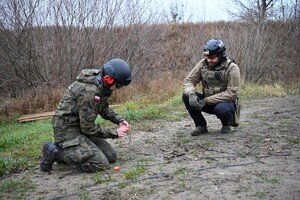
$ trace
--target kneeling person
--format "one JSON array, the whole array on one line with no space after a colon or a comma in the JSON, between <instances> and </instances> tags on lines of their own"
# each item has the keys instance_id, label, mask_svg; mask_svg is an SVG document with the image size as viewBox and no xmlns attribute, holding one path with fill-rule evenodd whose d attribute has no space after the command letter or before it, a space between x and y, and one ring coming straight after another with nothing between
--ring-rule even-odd
<instances>
[{"instance_id":1,"label":"kneeling person","mask_svg":"<svg viewBox=\"0 0 300 200\"><path fill-rule=\"evenodd\" d=\"M43 148L43 153L41 165L41 171L48 172L52 171L52 165L54 162L65 163L78 169L84 172L94 172L100 169L109 167L109 163L116 163L117 156L115 151L104 138L116 138L125 136L129 128L128 122L122 117L109 108L109 99L113 91L123 86L127 86L131 81L131 70L128 64L124 61L120 59L113 59L104 64L103 70L91 69L85 69L77 76L76 81L67 88L63 96L53 117L54 143L46 142ZM111 130L94 123L98 114L105 119L119 125L116 130Z\"/></svg>"}]
</instances>

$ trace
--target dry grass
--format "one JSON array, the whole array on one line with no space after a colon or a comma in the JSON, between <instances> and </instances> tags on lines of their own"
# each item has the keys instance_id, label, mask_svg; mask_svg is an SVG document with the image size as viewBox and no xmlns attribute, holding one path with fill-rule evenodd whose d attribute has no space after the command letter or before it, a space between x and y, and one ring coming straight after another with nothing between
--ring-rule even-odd
<instances>
[{"instance_id":1,"label":"dry grass","mask_svg":"<svg viewBox=\"0 0 300 200\"><path fill-rule=\"evenodd\" d=\"M6 99L2 99L1 102L0 113L1 113L0 118L1 121L13 120L20 116L24 114L35 113L55 110L56 107L62 96L64 89L57 87L50 87L46 86L46 87L34 89L34 90L23 92L22 94L15 98Z\"/></svg>"},{"instance_id":2,"label":"dry grass","mask_svg":"<svg viewBox=\"0 0 300 200\"><path fill-rule=\"evenodd\" d=\"M164 75L159 76L155 79L146 80L141 83L134 80L130 85L114 92L111 98L111 104L121 104L127 101L132 101L139 104L156 103L160 103L179 94L180 93L184 77L184 73L178 74L165 73ZM0 108L0 121L9 121L17 119L21 115L41 112L54 111L62 96L65 88L61 87L48 87L35 89L24 93L16 98L10 99L3 99ZM264 85L253 84L247 83L243 83L241 88L240 97L245 98L271 96L280 96L288 94L298 94L300 93L298 84L294 84L289 86L283 86L278 84Z\"/></svg>"},{"instance_id":3,"label":"dry grass","mask_svg":"<svg viewBox=\"0 0 300 200\"><path fill-rule=\"evenodd\" d=\"M257 97L276 96L282 96L286 95L289 91L284 87L283 86L276 83L274 84L262 85L250 83L242 83L242 85L240 95L244 98ZM291 87L290 89L292 89Z\"/></svg>"},{"instance_id":4,"label":"dry grass","mask_svg":"<svg viewBox=\"0 0 300 200\"><path fill-rule=\"evenodd\" d=\"M0 121L8 121L17 119L20 115L42 112L54 111L63 95L65 88L59 87L51 87L47 86L43 88L40 88L25 92L16 98L6 99L0 100L3 102L0 108ZM152 102L153 103L158 103L163 101L176 95L181 88L183 79L167 74L158 78L154 80L145 81L142 83L138 83L134 81L130 86L122 88L114 93L111 98L111 104L119 104L128 101L132 101L139 102L144 104Z\"/></svg>"},{"instance_id":5,"label":"dry grass","mask_svg":"<svg viewBox=\"0 0 300 200\"><path fill-rule=\"evenodd\" d=\"M177 94L179 90L181 90L184 77L170 74L167 73L162 76L158 77L155 79L145 80L144 82L140 83L133 82L131 85L118 91L114 93L111 99L113 103L121 103L125 101L137 101L143 103L147 103L151 102L154 103L158 103L172 97Z\"/></svg>"}]
</instances>

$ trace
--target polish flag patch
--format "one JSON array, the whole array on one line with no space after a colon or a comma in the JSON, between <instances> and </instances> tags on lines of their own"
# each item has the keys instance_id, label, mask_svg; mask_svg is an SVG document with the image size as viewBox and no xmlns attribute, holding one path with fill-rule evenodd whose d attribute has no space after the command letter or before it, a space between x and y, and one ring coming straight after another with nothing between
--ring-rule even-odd
<instances>
[{"instance_id":1,"label":"polish flag patch","mask_svg":"<svg viewBox=\"0 0 300 200\"><path fill-rule=\"evenodd\" d=\"M94 96L94 100L96 101L100 101L100 97L98 96Z\"/></svg>"}]
</instances>

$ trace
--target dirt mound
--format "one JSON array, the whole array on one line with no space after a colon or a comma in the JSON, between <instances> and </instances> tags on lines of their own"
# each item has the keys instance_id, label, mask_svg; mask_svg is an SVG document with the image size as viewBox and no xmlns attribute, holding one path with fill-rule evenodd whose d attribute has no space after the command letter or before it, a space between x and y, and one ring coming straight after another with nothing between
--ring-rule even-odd
<instances>
[{"instance_id":1,"label":"dirt mound","mask_svg":"<svg viewBox=\"0 0 300 200\"><path fill-rule=\"evenodd\" d=\"M27 194L26 199L257 199L261 198L270 199L298 199L300 195L300 143L299 128L300 96L291 96L267 98L242 102L243 106L241 114L241 124L233 133L224 135L220 134L221 123L214 115L205 115L208 122L209 134L193 137L190 134L194 127L192 119L188 116L177 122L159 121L148 121L149 131L132 131L131 142L126 138L108 141L118 150L119 159L117 163L113 165L112 169L99 173L93 174L81 173L71 168L61 165L55 164L51 175L40 172L37 165L33 172L23 173L14 178L21 178L25 176L31 179L37 186L33 193ZM118 166L122 169L117 173L113 171L113 166ZM137 175L133 178L128 180L129 175ZM171 113L175 115L183 113Z\"/></svg>"}]
</instances>

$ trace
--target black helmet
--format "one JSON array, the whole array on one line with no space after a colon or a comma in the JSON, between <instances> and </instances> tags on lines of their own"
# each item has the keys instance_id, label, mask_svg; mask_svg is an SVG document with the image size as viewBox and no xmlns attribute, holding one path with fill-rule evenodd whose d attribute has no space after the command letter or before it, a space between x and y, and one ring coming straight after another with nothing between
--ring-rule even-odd
<instances>
[{"instance_id":1,"label":"black helmet","mask_svg":"<svg viewBox=\"0 0 300 200\"><path fill-rule=\"evenodd\" d=\"M226 49L224 42L222 40L215 38L210 40L205 44L204 49L204 55L206 56L210 56L214 55L220 57L226 57L225 51Z\"/></svg>"},{"instance_id":2,"label":"black helmet","mask_svg":"<svg viewBox=\"0 0 300 200\"><path fill-rule=\"evenodd\" d=\"M126 62L121 59L113 59L104 64L103 71L103 78L106 74L107 75L116 79L116 82L122 86L124 86L128 85L131 81L131 70L129 66Z\"/></svg>"}]
</instances>

